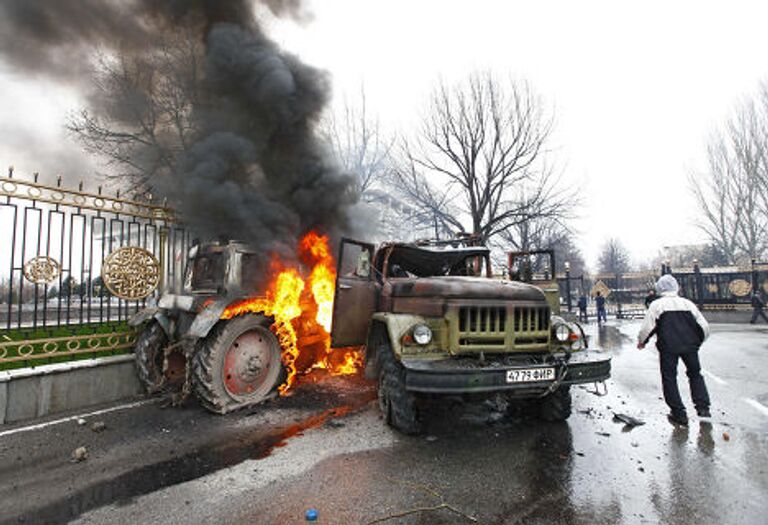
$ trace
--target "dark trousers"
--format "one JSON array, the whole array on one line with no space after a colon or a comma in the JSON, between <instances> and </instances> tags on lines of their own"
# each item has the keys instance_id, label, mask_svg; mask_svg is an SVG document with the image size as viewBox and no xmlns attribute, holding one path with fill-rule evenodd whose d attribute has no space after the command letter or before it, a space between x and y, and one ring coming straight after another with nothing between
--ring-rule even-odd
<instances>
[{"instance_id":1,"label":"dark trousers","mask_svg":"<svg viewBox=\"0 0 768 525\"><path fill-rule=\"evenodd\" d=\"M602 318L602 322L607 322L606 309L604 308L598 308L597 311L597 319L598 323L600 323Z\"/></svg>"},{"instance_id":2,"label":"dark trousers","mask_svg":"<svg viewBox=\"0 0 768 525\"><path fill-rule=\"evenodd\" d=\"M676 354L668 352L659 352L663 392L665 401L673 413L684 416L686 409L680 395L677 382L677 366L679 357L685 363L686 371L689 381L692 400L698 410L710 408L710 401L707 389L701 371L698 352L694 352L682 354Z\"/></svg>"},{"instance_id":3,"label":"dark trousers","mask_svg":"<svg viewBox=\"0 0 768 525\"><path fill-rule=\"evenodd\" d=\"M586 322L588 321L587 312L586 308L582 309L580 307L579 312L579 321L583 321Z\"/></svg>"},{"instance_id":4,"label":"dark trousers","mask_svg":"<svg viewBox=\"0 0 768 525\"><path fill-rule=\"evenodd\" d=\"M768 318L765 313L764 314L763 308L754 308L753 311L752 317L750 323L753 324L757 322L758 316L761 316L768 324Z\"/></svg>"}]
</instances>

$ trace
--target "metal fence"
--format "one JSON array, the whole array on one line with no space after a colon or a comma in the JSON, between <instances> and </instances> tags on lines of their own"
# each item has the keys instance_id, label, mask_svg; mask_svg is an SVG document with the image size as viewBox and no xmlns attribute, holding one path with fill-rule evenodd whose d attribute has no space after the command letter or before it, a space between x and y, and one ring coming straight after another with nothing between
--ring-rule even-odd
<instances>
[{"instance_id":1,"label":"metal fence","mask_svg":"<svg viewBox=\"0 0 768 525\"><path fill-rule=\"evenodd\" d=\"M748 268L713 269L694 267L687 270L671 271L672 275L678 280L681 288L680 294L709 309L732 309L749 308L753 290L765 295L768 291L768 264L755 262Z\"/></svg>"},{"instance_id":2,"label":"metal fence","mask_svg":"<svg viewBox=\"0 0 768 525\"><path fill-rule=\"evenodd\" d=\"M60 178L52 184L39 183L37 174L32 180L19 179L10 168L8 175L0 178L0 339L0 360L19 360L23 355L60 354L94 351L100 348L122 348L129 344L125 334L103 329L105 324L120 325L163 287L179 288L183 278L190 235L179 223L172 209L154 201L149 194L127 198L119 193L107 196L99 186L95 192L84 190L82 183L76 190L62 187ZM48 335L45 348L27 344L13 334L18 331ZM50 338L51 329L82 327L76 337Z\"/></svg>"}]
</instances>

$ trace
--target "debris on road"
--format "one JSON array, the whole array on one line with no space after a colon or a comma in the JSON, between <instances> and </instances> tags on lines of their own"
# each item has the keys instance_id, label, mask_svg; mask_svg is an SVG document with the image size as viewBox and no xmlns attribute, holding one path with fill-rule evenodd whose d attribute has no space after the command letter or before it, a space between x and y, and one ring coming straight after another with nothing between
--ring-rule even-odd
<instances>
[{"instance_id":1,"label":"debris on road","mask_svg":"<svg viewBox=\"0 0 768 525\"><path fill-rule=\"evenodd\" d=\"M91 427L91 430L98 433L103 431L107 428L105 423L102 421L97 421L99 422L94 422Z\"/></svg>"},{"instance_id":2,"label":"debris on road","mask_svg":"<svg viewBox=\"0 0 768 525\"><path fill-rule=\"evenodd\" d=\"M78 418L77 421L76 421L79 426L82 426L86 425L87 421L86 420L82 418Z\"/></svg>"},{"instance_id":3,"label":"debris on road","mask_svg":"<svg viewBox=\"0 0 768 525\"><path fill-rule=\"evenodd\" d=\"M629 427L633 427L640 426L645 424L645 422L629 415L621 413L614 413L614 421L618 422L622 422Z\"/></svg>"},{"instance_id":4,"label":"debris on road","mask_svg":"<svg viewBox=\"0 0 768 525\"><path fill-rule=\"evenodd\" d=\"M75 449L72 453L72 462L82 462L88 458L88 452L86 447L82 446Z\"/></svg>"},{"instance_id":5,"label":"debris on road","mask_svg":"<svg viewBox=\"0 0 768 525\"><path fill-rule=\"evenodd\" d=\"M371 525L385 522L415 514L439 511L445 509L470 522L477 523L478 519L447 503L441 494L427 485L391 478L386 478L391 482L396 483L409 488L415 491L429 495L439 500L439 504L432 506L415 507L401 512L398 512L374 519L365 523L365 525Z\"/></svg>"},{"instance_id":6,"label":"debris on road","mask_svg":"<svg viewBox=\"0 0 768 525\"><path fill-rule=\"evenodd\" d=\"M596 432L597 435L604 437L610 437L611 435L610 433L606 432Z\"/></svg>"},{"instance_id":7,"label":"debris on road","mask_svg":"<svg viewBox=\"0 0 768 525\"><path fill-rule=\"evenodd\" d=\"M723 439L726 441L730 441L730 434L727 432L723 432Z\"/></svg>"},{"instance_id":8,"label":"debris on road","mask_svg":"<svg viewBox=\"0 0 768 525\"><path fill-rule=\"evenodd\" d=\"M318 517L318 512L315 508L311 508L306 511L305 515L306 521L316 521Z\"/></svg>"}]
</instances>

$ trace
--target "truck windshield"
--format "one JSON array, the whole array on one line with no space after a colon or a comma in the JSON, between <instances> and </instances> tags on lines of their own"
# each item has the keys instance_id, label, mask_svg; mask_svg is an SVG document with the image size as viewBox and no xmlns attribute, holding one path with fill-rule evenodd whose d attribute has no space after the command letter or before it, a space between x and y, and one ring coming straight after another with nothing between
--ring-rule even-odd
<instances>
[{"instance_id":1,"label":"truck windshield","mask_svg":"<svg viewBox=\"0 0 768 525\"><path fill-rule=\"evenodd\" d=\"M482 276L486 274L488 252L487 248L445 249L434 249L415 246L394 246L389 256L388 267L388 277L397 278L443 276Z\"/></svg>"}]
</instances>

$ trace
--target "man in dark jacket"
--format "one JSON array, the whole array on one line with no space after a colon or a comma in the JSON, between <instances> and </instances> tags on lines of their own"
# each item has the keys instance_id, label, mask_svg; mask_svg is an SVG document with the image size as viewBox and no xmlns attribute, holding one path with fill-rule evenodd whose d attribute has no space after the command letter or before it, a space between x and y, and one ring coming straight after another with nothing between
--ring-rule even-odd
<instances>
[{"instance_id":1,"label":"man in dark jacket","mask_svg":"<svg viewBox=\"0 0 768 525\"><path fill-rule=\"evenodd\" d=\"M644 304L646 309L647 309L651 306L650 305L657 297L655 290L651 289L648 293L644 300Z\"/></svg>"},{"instance_id":2,"label":"man in dark jacket","mask_svg":"<svg viewBox=\"0 0 768 525\"><path fill-rule=\"evenodd\" d=\"M670 275L663 275L656 284L656 291L660 297L650 304L638 336L638 349L643 349L652 336L656 334L656 344L659 354L664 398L671 411L668 418L673 423L685 426L688 422L686 410L680 395L677 383L677 365L680 358L685 364L692 397L697 413L701 417L711 417L709 395L701 371L698 353L700 346L709 334L709 325L698 309L691 301L678 296L678 282Z\"/></svg>"},{"instance_id":3,"label":"man in dark jacket","mask_svg":"<svg viewBox=\"0 0 768 525\"><path fill-rule=\"evenodd\" d=\"M753 308L753 312L750 324L755 324L759 315L768 323L768 318L764 312L765 303L760 295L759 291L754 291L751 300L751 304Z\"/></svg>"},{"instance_id":4,"label":"man in dark jacket","mask_svg":"<svg viewBox=\"0 0 768 525\"><path fill-rule=\"evenodd\" d=\"M602 322L607 322L606 310L605 305L606 299L602 295L600 291L596 292L595 301L597 313L597 320L600 325L602 318Z\"/></svg>"},{"instance_id":5,"label":"man in dark jacket","mask_svg":"<svg viewBox=\"0 0 768 525\"><path fill-rule=\"evenodd\" d=\"M587 298L583 291L579 298L577 303L579 311L579 321L588 322L587 309Z\"/></svg>"}]
</instances>

